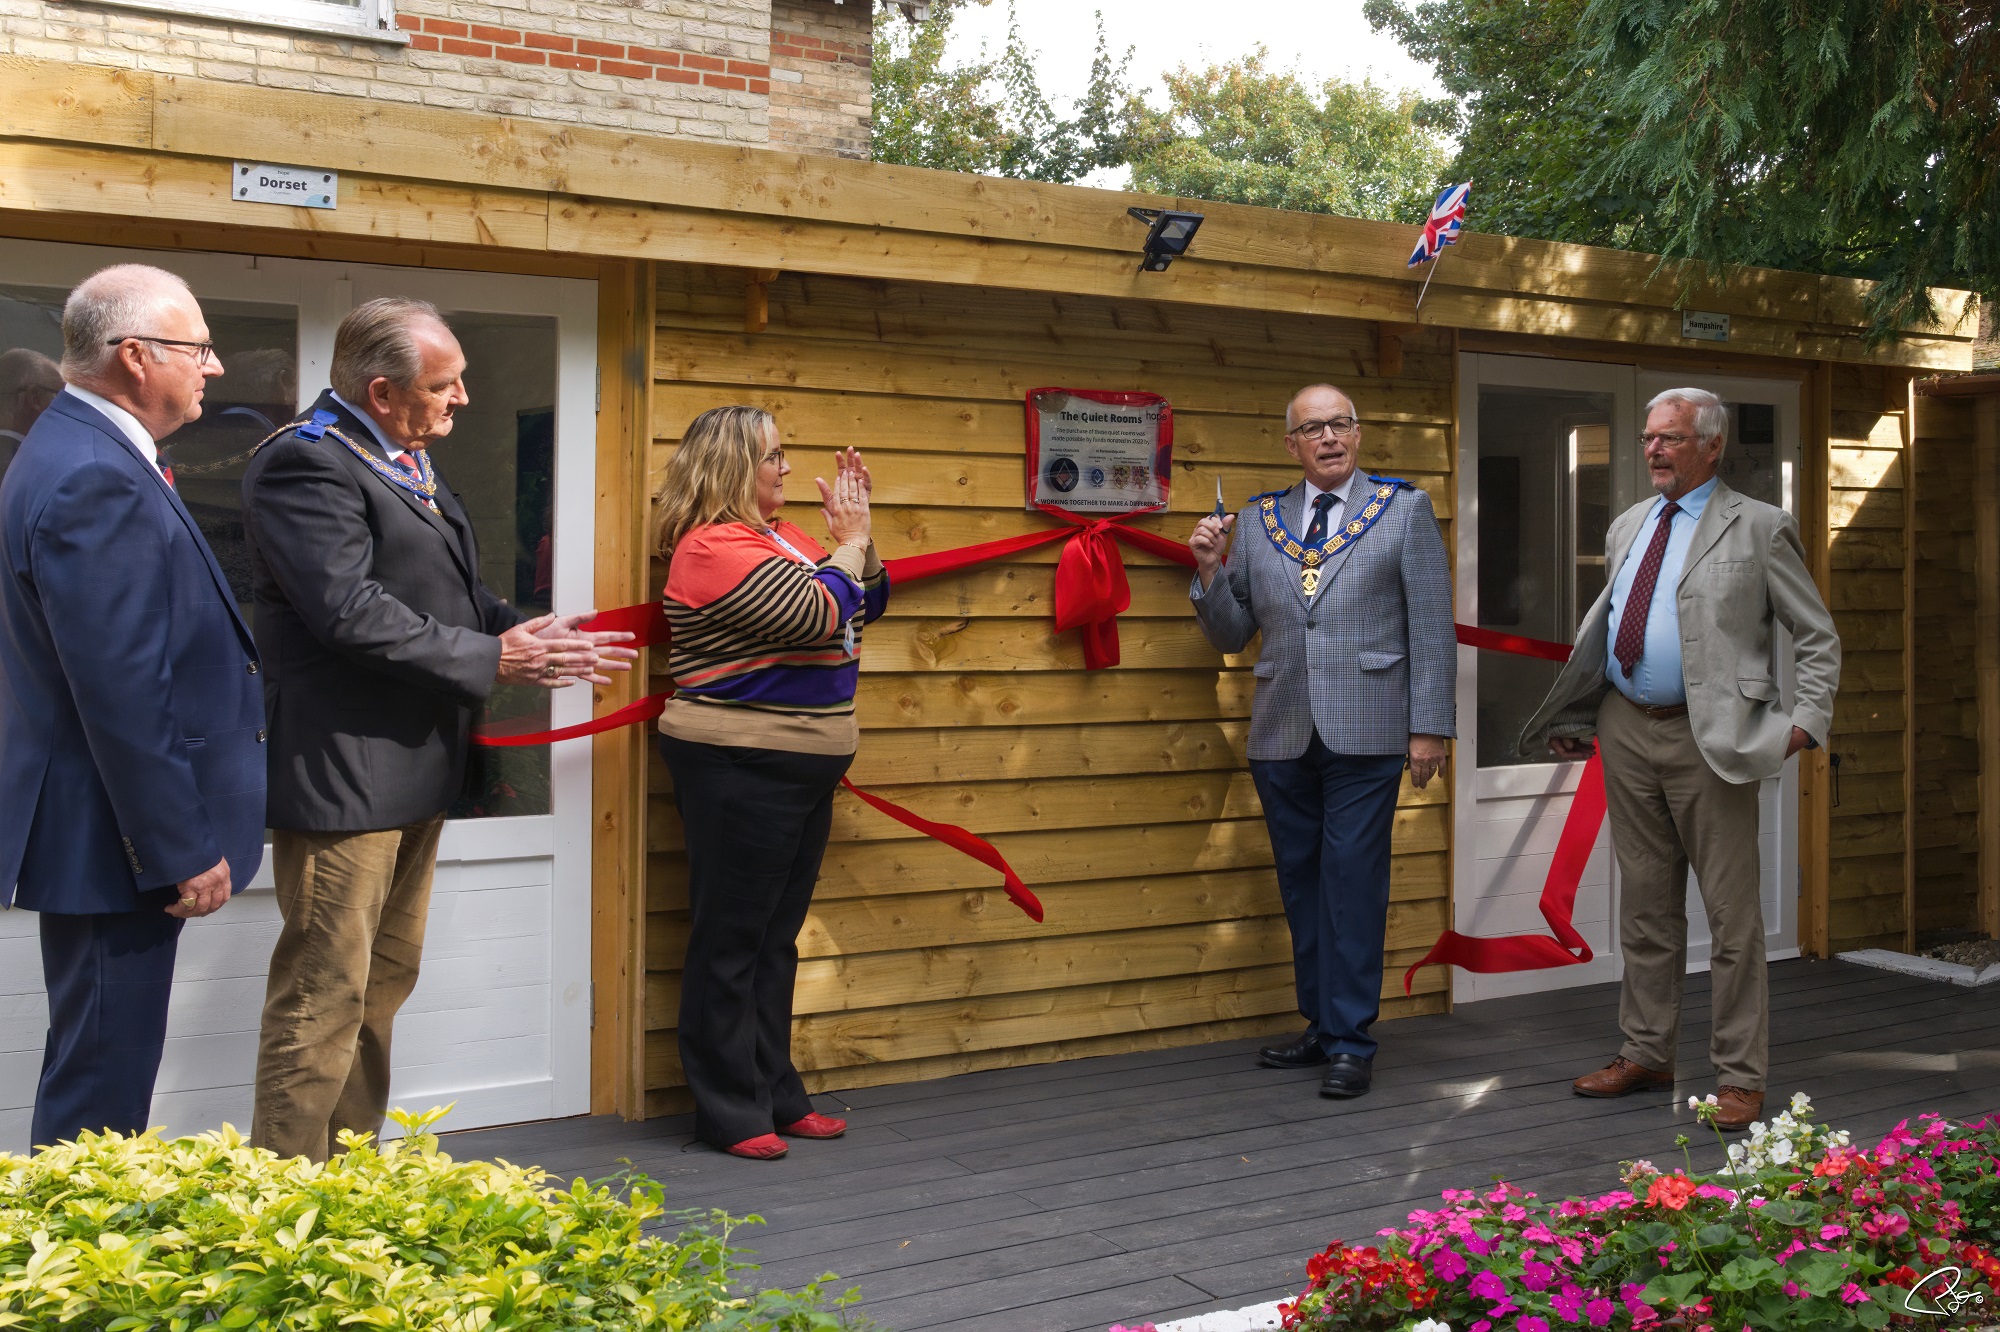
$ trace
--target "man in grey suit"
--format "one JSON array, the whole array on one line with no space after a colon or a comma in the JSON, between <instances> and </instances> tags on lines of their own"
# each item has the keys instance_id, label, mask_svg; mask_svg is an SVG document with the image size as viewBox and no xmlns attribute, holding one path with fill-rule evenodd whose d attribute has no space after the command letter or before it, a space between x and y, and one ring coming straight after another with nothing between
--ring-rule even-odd
<instances>
[{"instance_id":1,"label":"man in grey suit","mask_svg":"<svg viewBox=\"0 0 2000 1332\"><path fill-rule=\"evenodd\" d=\"M378 1132L388 1103L393 1018L416 984L443 814L464 785L471 723L496 682L566 688L580 680L609 684L601 669L628 670L633 651L605 646L632 635L582 632L576 626L593 613L527 620L483 584L472 522L429 458L467 399L461 347L434 307L422 302L383 297L355 308L337 328L328 390L308 414L261 444L243 478L245 532L252 566L257 636L264 653L274 874L283 926L272 957L261 1027L252 1138L256 1145L322 1162L336 1149L339 1131Z\"/></svg>"},{"instance_id":2,"label":"man in grey suit","mask_svg":"<svg viewBox=\"0 0 2000 1332\"><path fill-rule=\"evenodd\" d=\"M1701 888L1713 940L1711 1061L1718 1075L1719 1126L1742 1129L1761 1116L1767 1067L1768 1001L1758 847L1758 785L1800 750L1826 742L1840 670L1840 646L1834 624L1807 569L1791 515L1731 490L1716 474L1726 445L1727 408L1712 392L1680 387L1652 399L1641 443L1657 497L1631 507L1611 525L1605 547L1611 579L1579 627L1573 655L1520 739L1521 753L1587 759L1594 734L1602 757L1613 843L1620 872L1619 929L1623 968L1620 1015L1625 1044L1611 1064L1574 1082L1576 1094L1603 1098L1673 1087L1686 952L1685 893L1690 865ZM1793 637L1797 685L1790 711L1783 706L1776 668L1776 625Z\"/></svg>"},{"instance_id":3,"label":"man in grey suit","mask_svg":"<svg viewBox=\"0 0 2000 1332\"><path fill-rule=\"evenodd\" d=\"M1221 651L1234 654L1263 633L1247 756L1271 837L1279 885L1292 935L1297 996L1307 1029L1295 1042L1262 1049L1261 1062L1274 1067L1327 1066L1320 1093L1333 1097L1360 1096L1369 1088L1377 1042L1368 1032L1379 1013L1394 814L1404 768L1419 789L1438 772L1455 729L1456 650L1448 563L1429 497L1404 481L1363 476L1357 469L1362 430L1353 402L1336 387L1315 384L1296 393L1286 411L1286 450L1305 471L1299 484L1252 499L1241 518L1245 531L1223 557L1235 517L1205 517L1189 539L1198 570L1190 595L1205 636Z\"/></svg>"}]
</instances>

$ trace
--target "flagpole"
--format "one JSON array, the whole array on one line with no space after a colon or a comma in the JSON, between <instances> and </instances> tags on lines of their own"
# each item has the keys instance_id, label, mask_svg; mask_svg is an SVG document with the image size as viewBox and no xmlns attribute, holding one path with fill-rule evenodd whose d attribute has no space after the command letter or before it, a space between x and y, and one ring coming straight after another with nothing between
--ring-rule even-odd
<instances>
[{"instance_id":1,"label":"flagpole","mask_svg":"<svg viewBox=\"0 0 2000 1332\"><path fill-rule=\"evenodd\" d=\"M1441 241L1437 252L1433 257L1427 275L1416 302L1414 313L1420 313L1422 303L1444 252L1450 247ZM1471 186L1475 181L1469 178L1465 184L1468 199Z\"/></svg>"}]
</instances>

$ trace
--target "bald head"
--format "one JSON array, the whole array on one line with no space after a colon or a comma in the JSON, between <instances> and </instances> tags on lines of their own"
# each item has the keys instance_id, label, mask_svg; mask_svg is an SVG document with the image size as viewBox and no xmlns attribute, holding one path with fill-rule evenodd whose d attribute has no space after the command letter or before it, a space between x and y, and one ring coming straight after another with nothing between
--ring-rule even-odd
<instances>
[{"instance_id":1,"label":"bald head","mask_svg":"<svg viewBox=\"0 0 2000 1332\"><path fill-rule=\"evenodd\" d=\"M1360 440L1359 416L1349 396L1330 384L1314 384L1297 391L1287 406L1285 448L1301 464L1306 480L1322 491L1336 490L1355 474Z\"/></svg>"},{"instance_id":2,"label":"bald head","mask_svg":"<svg viewBox=\"0 0 2000 1332\"><path fill-rule=\"evenodd\" d=\"M24 435L64 386L59 367L50 357L28 348L14 348L0 353L0 428Z\"/></svg>"}]
</instances>

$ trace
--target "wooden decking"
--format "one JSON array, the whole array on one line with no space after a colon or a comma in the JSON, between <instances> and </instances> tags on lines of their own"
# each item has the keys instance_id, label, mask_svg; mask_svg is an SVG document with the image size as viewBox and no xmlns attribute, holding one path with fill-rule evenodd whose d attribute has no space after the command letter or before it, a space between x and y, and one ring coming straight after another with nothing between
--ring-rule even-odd
<instances>
[{"instance_id":1,"label":"wooden decking","mask_svg":"<svg viewBox=\"0 0 2000 1332\"><path fill-rule=\"evenodd\" d=\"M1549 1196L1611 1189L1621 1160L1677 1161L1676 1134L1693 1132L1696 1167L1713 1168L1721 1152L1684 1107L1687 1095L1714 1090L1707 1062L1707 977L1689 977L1676 1096L1583 1101L1566 1084L1617 1051L1616 987L1602 986L1489 1002L1382 1026L1374 1092L1344 1104L1317 1097L1315 1073L1259 1069L1249 1042L1091 1059L817 1097L820 1108L851 1118L845 1140L796 1143L785 1161L742 1162L692 1142L686 1120L578 1119L450 1135L452 1153L538 1164L563 1177L604 1178L628 1163L664 1184L669 1206L761 1213L767 1223L738 1233L763 1265L760 1284L794 1286L829 1270L860 1290L862 1312L893 1332L1088 1330L1254 1304L1297 1291L1308 1255L1336 1237L1364 1238L1450 1187L1478 1185L1499 1174ZM1829 962L1788 961L1772 966L1772 1101L1806 1091L1823 1120L1867 1138L1924 1109L1964 1116L2000 1109L2000 996Z\"/></svg>"}]
</instances>

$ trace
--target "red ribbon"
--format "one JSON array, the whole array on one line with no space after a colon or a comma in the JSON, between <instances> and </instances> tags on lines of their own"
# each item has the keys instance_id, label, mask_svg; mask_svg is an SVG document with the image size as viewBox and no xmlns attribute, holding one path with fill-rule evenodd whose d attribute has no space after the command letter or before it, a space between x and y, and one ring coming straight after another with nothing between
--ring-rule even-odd
<instances>
[{"instance_id":1,"label":"red ribbon","mask_svg":"<svg viewBox=\"0 0 2000 1332\"><path fill-rule=\"evenodd\" d=\"M1589 963L1595 954L1573 924L1574 905L1581 878L1605 816L1606 804L1601 758L1594 747L1580 778L1539 899L1539 909L1554 937L1526 934L1483 939L1446 929L1423 958L1405 971L1405 995L1410 993L1415 974L1427 965L1454 965L1483 975ZM1455 626L1458 642L1468 646L1560 662L1568 661L1572 647L1561 643L1521 637L1461 624Z\"/></svg>"},{"instance_id":2,"label":"red ribbon","mask_svg":"<svg viewBox=\"0 0 2000 1332\"><path fill-rule=\"evenodd\" d=\"M1005 859L990 843L961 827L929 820L895 803L859 788L844 776L841 783L850 793L885 815L947 845L1001 873L1006 894L1025 914L1038 923L1045 919L1042 904Z\"/></svg>"},{"instance_id":3,"label":"red ribbon","mask_svg":"<svg viewBox=\"0 0 2000 1332\"><path fill-rule=\"evenodd\" d=\"M1131 593L1118 541L1187 567L1195 567L1194 557L1184 544L1125 524L1129 515L1103 519L1087 519L1059 511L1049 511L1072 526L1053 528L956 549L884 561L892 587L970 567L1057 541L1067 541L1057 564L1054 586L1054 615L1057 631L1080 629L1086 668L1095 670L1118 665L1121 658L1115 617L1131 607Z\"/></svg>"}]
</instances>

